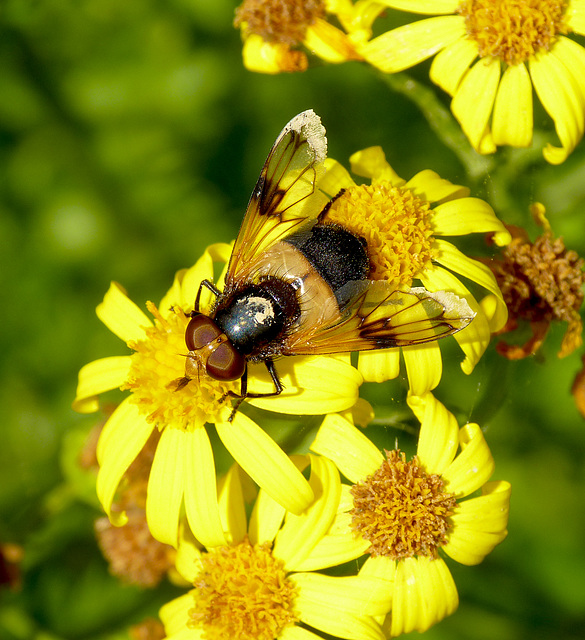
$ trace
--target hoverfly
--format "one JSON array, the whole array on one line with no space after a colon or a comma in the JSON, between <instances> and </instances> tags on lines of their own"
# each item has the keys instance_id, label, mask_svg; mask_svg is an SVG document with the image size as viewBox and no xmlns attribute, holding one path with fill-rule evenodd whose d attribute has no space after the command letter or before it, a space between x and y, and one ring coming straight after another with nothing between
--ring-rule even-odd
<instances>
[{"instance_id":1,"label":"hoverfly","mask_svg":"<svg viewBox=\"0 0 585 640\"><path fill-rule=\"evenodd\" d=\"M466 302L449 292L430 293L422 287L400 290L390 281L369 279L370 258L366 241L339 224L328 222L327 215L336 194L324 194L319 191L318 180L326 154L327 142L321 120L311 109L296 116L285 126L272 147L253 192L229 261L223 292L207 279L201 283L185 336L188 350L186 373L179 386L185 386L202 368L211 378L222 381L241 380L240 394L229 392L240 403L244 398L278 396L284 389L274 366L274 359L281 356L329 354L417 345L451 335L467 326L475 315ZM274 391L260 394L247 391L247 364L264 362L274 384ZM204 286L216 296L209 316L199 311L199 301Z\"/></svg>"}]
</instances>

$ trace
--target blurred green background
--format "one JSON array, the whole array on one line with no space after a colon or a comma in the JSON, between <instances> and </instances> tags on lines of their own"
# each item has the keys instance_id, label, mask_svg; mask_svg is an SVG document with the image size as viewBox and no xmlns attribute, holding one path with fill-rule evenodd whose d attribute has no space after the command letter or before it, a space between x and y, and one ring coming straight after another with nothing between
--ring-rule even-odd
<instances>
[{"instance_id":1,"label":"blurred green background","mask_svg":"<svg viewBox=\"0 0 585 640\"><path fill-rule=\"evenodd\" d=\"M121 585L110 575L93 539L92 524L98 510L92 488L72 467L80 441L97 420L71 411L79 367L96 358L126 353L125 346L98 321L94 311L112 279L122 283L136 302L161 299L177 270L191 265L209 243L233 239L264 158L280 129L294 114L311 107L321 116L328 132L329 155L343 162L359 148L381 143L397 172L407 178L426 167L488 199L505 221L529 225L528 205L537 199L545 204L554 231L585 256L585 144L581 144L564 165L552 168L542 161L540 150L503 150L483 164L485 171L472 176L432 130L420 111L402 94L392 90L372 70L357 63L331 66L316 62L305 74L272 76L250 74L242 67L240 34L231 26L236 2L227 0L5 0L0 5L0 275L2 296L0 410L0 543L16 543L24 548L20 587L0 591L0 640L124 638L126 626L152 614L177 592L168 583L149 591ZM556 327L538 357L519 363L505 363L491 349L470 378L461 374L457 349L447 345L444 378L438 394L463 419L482 423L496 461L496 477L513 483L510 536L480 567L467 568L450 563L461 595L460 611L425 634L429 639L585 638L585 424L570 396L570 385L581 365L579 352L559 362L556 356L564 327ZM403 384L363 389L383 415L403 398ZM537 108L535 124L551 136L549 119ZM425 84L429 65L422 65L411 74ZM397 432L388 427L390 447Z\"/></svg>"}]
</instances>

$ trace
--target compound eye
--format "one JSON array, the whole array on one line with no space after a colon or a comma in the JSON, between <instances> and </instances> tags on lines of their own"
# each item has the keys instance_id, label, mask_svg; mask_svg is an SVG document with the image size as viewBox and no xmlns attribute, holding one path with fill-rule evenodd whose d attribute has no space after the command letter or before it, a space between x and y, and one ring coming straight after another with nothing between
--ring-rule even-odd
<instances>
[{"instance_id":1,"label":"compound eye","mask_svg":"<svg viewBox=\"0 0 585 640\"><path fill-rule=\"evenodd\" d=\"M207 360L206 367L207 372L213 379L227 381L240 379L244 374L246 366L246 359L228 342L223 342L210 354Z\"/></svg>"},{"instance_id":2,"label":"compound eye","mask_svg":"<svg viewBox=\"0 0 585 640\"><path fill-rule=\"evenodd\" d=\"M197 314L192 317L187 326L185 334L186 345L189 351L201 349L209 344L221 334L221 331L212 319L202 314Z\"/></svg>"}]
</instances>

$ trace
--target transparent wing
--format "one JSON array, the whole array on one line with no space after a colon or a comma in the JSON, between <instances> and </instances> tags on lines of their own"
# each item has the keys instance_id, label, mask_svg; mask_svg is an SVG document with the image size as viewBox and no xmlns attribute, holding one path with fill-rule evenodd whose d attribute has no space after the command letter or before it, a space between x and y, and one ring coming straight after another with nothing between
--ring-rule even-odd
<instances>
[{"instance_id":1,"label":"transparent wing","mask_svg":"<svg viewBox=\"0 0 585 640\"><path fill-rule=\"evenodd\" d=\"M371 281L364 291L355 298L341 313L337 321L326 323L299 324L287 337L284 355L328 354L408 346L429 342L454 334L469 325L475 315L465 300L447 291L432 293L421 287L413 288L406 291L397 290L391 283L384 281Z\"/></svg>"},{"instance_id":2,"label":"transparent wing","mask_svg":"<svg viewBox=\"0 0 585 640\"><path fill-rule=\"evenodd\" d=\"M317 190L316 184L326 157L327 145L324 128L319 118L311 109L296 116L285 126L272 147L250 199L244 219L234 246L226 277L226 289L230 289L247 277L251 265L262 252L292 232L314 221L330 198Z\"/></svg>"}]
</instances>

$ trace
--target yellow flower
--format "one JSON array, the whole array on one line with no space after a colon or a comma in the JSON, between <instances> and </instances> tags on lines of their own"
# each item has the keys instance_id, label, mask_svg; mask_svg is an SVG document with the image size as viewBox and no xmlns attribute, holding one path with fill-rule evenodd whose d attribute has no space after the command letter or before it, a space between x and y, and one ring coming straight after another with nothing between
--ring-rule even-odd
<instances>
[{"instance_id":1,"label":"yellow flower","mask_svg":"<svg viewBox=\"0 0 585 640\"><path fill-rule=\"evenodd\" d=\"M335 2L322 0L245 0L237 10L234 25L241 28L243 42L243 59L245 67L251 71L273 74L284 72L304 71L308 66L308 60L305 52L299 49L301 45L307 50L330 63L338 63L348 60L361 59L347 35L325 19L326 13Z\"/></svg>"},{"instance_id":2,"label":"yellow flower","mask_svg":"<svg viewBox=\"0 0 585 640\"><path fill-rule=\"evenodd\" d=\"M222 484L218 501L226 538L225 544L203 548L188 536L183 539L177 555L177 569L185 579L193 584L195 589L165 605L160 613L168 638L175 640L236 638L240 640L288 640L317 638L305 625L335 636L352 640L383 640L384 634L373 616L382 616L389 606L389 598L383 579L353 576L336 577L315 573L312 569L333 566L332 562L318 553L319 542L327 534L338 508L341 488L338 471L330 460L311 455L294 457L301 470L311 461L310 485L315 495L315 502L300 516L287 512L262 489L259 493L248 525L237 466L233 466Z\"/></svg>"},{"instance_id":3,"label":"yellow flower","mask_svg":"<svg viewBox=\"0 0 585 640\"><path fill-rule=\"evenodd\" d=\"M421 171L408 181L399 178L386 160L381 147L373 147L354 154L350 159L353 173L371 179L371 185L357 185L345 168L331 158L326 161L327 172L319 184L320 189L331 195L344 191L333 203L327 215L328 221L337 222L366 239L371 262L375 266L374 279L389 279L399 286L410 287L414 279L419 280L430 292L449 291L465 299L476 315L471 324L454 336L465 354L462 369L467 373L471 372L488 345L491 333L500 329L506 322L507 310L493 274L486 266L466 256L453 245L439 236L458 236L480 232L493 232L495 244L504 245L510 241L510 234L487 203L477 198L468 197L468 189L451 183L429 170ZM436 387L441 378L442 364L440 348L437 342L402 349L412 393L419 396ZM379 382L397 376L399 372L399 349L389 349L382 351L360 353L359 368L366 380ZM452 271L487 289L489 293L479 304L470 291Z\"/></svg>"},{"instance_id":4,"label":"yellow flower","mask_svg":"<svg viewBox=\"0 0 585 640\"><path fill-rule=\"evenodd\" d=\"M133 355L109 357L92 362L81 369L74 409L83 413L98 411L98 395L118 387L131 392L109 418L101 434L97 448L97 456L100 466L97 482L98 497L113 524L122 525L127 521L126 513L112 510L112 503L125 472L144 446L155 428L161 432L149 478L146 506L146 517L153 536L161 542L177 546L179 517L183 509L196 536L203 528L211 537L198 536L206 545L224 540L220 522L211 509L216 500L216 474L213 453L205 425L213 425L226 448L255 481L291 512L300 513L313 499L313 493L306 480L280 448L258 425L243 413L236 411L231 422L232 406L226 394L231 389L239 391L239 382L217 382L202 372L198 379L184 384L186 358L185 331L201 280L213 280L214 262L227 261L230 254L229 244L212 245L191 269L180 272L158 308L150 302L146 305L154 317L154 323L126 295L119 285L112 284L97 312L100 319L133 350ZM253 399L250 403L278 412L300 414L317 414L346 409L355 403L362 376L350 365L349 357L286 358L277 364L285 389L278 397ZM270 378L260 365L251 365L248 388L262 392L272 389ZM211 307L211 296L205 289L201 299L203 312Z\"/></svg>"},{"instance_id":5,"label":"yellow flower","mask_svg":"<svg viewBox=\"0 0 585 640\"><path fill-rule=\"evenodd\" d=\"M368 62L385 72L392 73L408 68L436 54L430 70L431 79L453 97L451 109L474 148L481 153L493 153L498 145L525 147L531 145L533 128L532 89L553 121L561 146L557 147L549 143L544 150L544 158L552 164L562 163L573 150L583 136L585 116L585 49L564 34L585 34L585 1L577 0L380 0L376 5L378 12L372 12L371 3L357 3L356 11L368 10L369 25L385 7L434 16L391 30L362 45L358 50Z\"/></svg>"},{"instance_id":6,"label":"yellow flower","mask_svg":"<svg viewBox=\"0 0 585 640\"><path fill-rule=\"evenodd\" d=\"M354 484L344 488L336 521L321 544L323 550L341 548L344 536L354 535L355 554L359 554L359 544L369 556L359 573L360 577L377 577L383 579L392 593L392 603L384 624L392 637L415 630L422 632L454 611L458 605L458 595L452 576L440 552L465 565L476 565L505 538L511 489L509 483L502 481L487 482L494 469L494 463L480 427L476 424L468 424L459 429L456 419L429 393L422 397L409 397L409 404L421 423L417 454L409 462L399 450L382 453L363 433L339 415L327 415L310 449L333 460L342 474ZM482 495L463 500L479 489Z\"/></svg>"}]
</instances>

